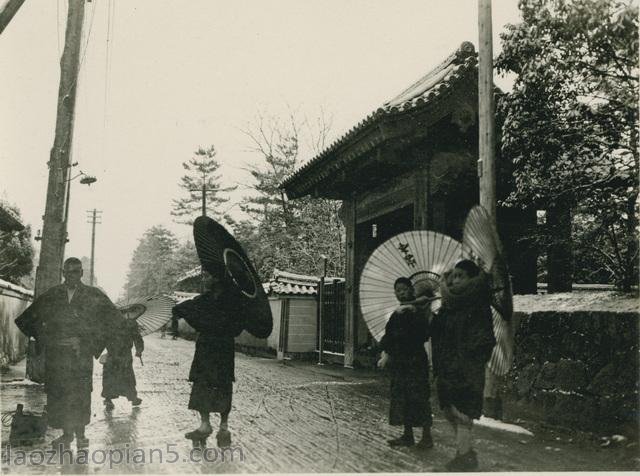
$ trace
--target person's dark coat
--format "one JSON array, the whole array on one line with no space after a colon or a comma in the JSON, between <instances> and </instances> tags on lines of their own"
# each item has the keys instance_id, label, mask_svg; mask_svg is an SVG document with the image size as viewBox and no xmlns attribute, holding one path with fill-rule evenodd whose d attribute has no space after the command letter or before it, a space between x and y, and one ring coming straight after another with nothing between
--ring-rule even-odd
<instances>
[{"instance_id":1,"label":"person's dark coat","mask_svg":"<svg viewBox=\"0 0 640 476\"><path fill-rule=\"evenodd\" d=\"M36 339L45 352L45 391L47 395L47 410L49 427L60 428L67 426L84 426L90 422L93 362L104 350L109 340L112 329L119 327L123 320L121 314L105 294L97 288L79 284L70 302L68 301L67 286L63 284L53 287L37 298L15 321L18 328L25 334Z\"/></svg>"},{"instance_id":2,"label":"person's dark coat","mask_svg":"<svg viewBox=\"0 0 640 476\"><path fill-rule=\"evenodd\" d=\"M388 366L391 378L391 396L389 419L391 425L422 426L430 426L431 422L430 390L429 379L429 364L424 345L429 337L429 326L427 317L425 312L418 310L414 311L406 310L402 313L394 312L387 323L385 333L380 342L380 346L389 356Z\"/></svg>"},{"instance_id":3,"label":"person's dark coat","mask_svg":"<svg viewBox=\"0 0 640 476\"><path fill-rule=\"evenodd\" d=\"M199 296L176 305L173 309L174 320L182 318L198 332L195 352L189 375L189 381L205 383L209 386L225 386L235 380L234 367L234 338L242 332L242 324L237 315L238 311L234 307L231 299L225 299L224 295L216 298L212 292L207 292Z\"/></svg>"},{"instance_id":4,"label":"person's dark coat","mask_svg":"<svg viewBox=\"0 0 640 476\"><path fill-rule=\"evenodd\" d=\"M125 319L122 328L118 330L114 329L114 337L107 347L107 359L103 367L103 373L102 382L103 386L102 395L103 398L112 399L120 396L124 396L133 401L137 396L135 374L133 368L133 361L131 350L135 345L136 353L142 353L144 349L144 343L135 320Z\"/></svg>"},{"instance_id":5,"label":"person's dark coat","mask_svg":"<svg viewBox=\"0 0 640 476\"><path fill-rule=\"evenodd\" d=\"M443 408L453 405L464 414L472 418L479 418L482 410L485 368L495 345L490 304L490 295L485 275L477 278L475 288L467 296L443 300L443 305L431 323L434 372L437 378L437 386L440 403Z\"/></svg>"}]
</instances>

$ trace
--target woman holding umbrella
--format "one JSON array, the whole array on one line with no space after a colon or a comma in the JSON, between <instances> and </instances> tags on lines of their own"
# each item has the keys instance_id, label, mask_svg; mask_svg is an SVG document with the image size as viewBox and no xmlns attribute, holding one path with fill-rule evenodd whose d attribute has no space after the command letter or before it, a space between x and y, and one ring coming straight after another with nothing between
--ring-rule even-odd
<instances>
[{"instance_id":1,"label":"woman holding umbrella","mask_svg":"<svg viewBox=\"0 0 640 476\"><path fill-rule=\"evenodd\" d=\"M221 422L217 438L218 447L230 446L231 438L227 425L228 416L231 409L232 385L234 379L234 338L245 329L258 338L266 338L271 334L273 323L270 307L259 277L243 249L224 227L209 217L201 216L194 221L194 240L203 271L204 293L192 299L174 306L172 327L176 328L178 319L183 318L199 333L189 377L193 384L188 407L199 412L201 421L200 426L195 430L185 434L186 438L192 440L195 446L203 446L212 431L209 413L221 413Z\"/></svg>"},{"instance_id":2,"label":"woman holding umbrella","mask_svg":"<svg viewBox=\"0 0 640 476\"><path fill-rule=\"evenodd\" d=\"M197 338L195 351L188 379L193 383L188 405L189 409L198 411L200 415L200 427L185 434L186 438L193 441L194 446L204 446L205 440L213 433L210 421L210 413L219 413L221 417L220 427L216 437L218 446L223 447L230 446L231 436L228 430L228 417L231 410L232 392L232 384L235 379L234 370L234 338L242 332L242 322L236 316L238 309L233 306L232 291L229 280L224 277L224 268L212 273L203 271L205 292L194 299L182 302L173 308L173 317L175 321L181 318L185 319L199 334Z\"/></svg>"}]
</instances>

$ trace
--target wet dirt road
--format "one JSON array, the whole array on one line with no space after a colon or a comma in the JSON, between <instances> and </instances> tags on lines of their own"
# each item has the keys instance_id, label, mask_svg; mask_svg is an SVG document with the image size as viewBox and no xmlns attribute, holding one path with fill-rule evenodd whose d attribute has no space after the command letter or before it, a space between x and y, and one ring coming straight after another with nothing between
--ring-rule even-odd
<instances>
[{"instance_id":1,"label":"wet dirt road","mask_svg":"<svg viewBox=\"0 0 640 476\"><path fill-rule=\"evenodd\" d=\"M387 425L388 393L386 381L377 374L295 363L284 364L274 360L237 354L233 409L229 422L233 440L231 449L221 453L215 446L215 438L210 438L208 451L193 450L183 434L197 426L198 416L186 408L191 385L186 380L194 348L193 341L160 339L158 335L145 337L144 367L137 359L134 363L142 405L134 410L124 398L116 399L114 411L105 411L100 396L102 367L96 362L94 374L93 417L86 433L91 442L87 453L78 453L73 442L70 454L51 456L45 443L30 447L4 449L2 472L23 473L172 473L299 472L423 472L440 471L455 452L453 433L435 404L434 448L425 453L412 448L390 449L385 441L400 434L400 430ZM476 426L474 433L481 471L616 471L640 469L637 445L603 449L594 441L573 435L533 430L533 436ZM1 389L3 414L22 401L28 409L40 410L45 401L41 387L4 378ZM59 430L49 429L46 442L59 435ZM9 437L6 426L1 436L4 444Z\"/></svg>"}]
</instances>

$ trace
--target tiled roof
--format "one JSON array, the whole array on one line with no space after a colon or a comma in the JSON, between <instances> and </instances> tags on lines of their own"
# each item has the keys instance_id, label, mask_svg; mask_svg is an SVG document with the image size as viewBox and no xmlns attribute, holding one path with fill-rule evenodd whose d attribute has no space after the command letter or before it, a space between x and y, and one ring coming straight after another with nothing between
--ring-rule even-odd
<instances>
[{"instance_id":1,"label":"tiled roof","mask_svg":"<svg viewBox=\"0 0 640 476\"><path fill-rule=\"evenodd\" d=\"M315 295L317 292L317 288L319 281L319 277L302 275L274 269L273 276L268 282L262 284L265 293L269 295ZM199 276L201 272L200 266L198 266L180 276L177 281L179 283L187 279ZM176 292L171 295L175 299L179 299L182 295L186 296L182 300L189 299L198 294L183 292ZM345 278L325 277L326 281L338 280L343 281Z\"/></svg>"},{"instance_id":2,"label":"tiled roof","mask_svg":"<svg viewBox=\"0 0 640 476\"><path fill-rule=\"evenodd\" d=\"M193 293L177 291L175 291L168 295L168 296L178 304L182 302L193 298L199 295L199 293Z\"/></svg>"},{"instance_id":3,"label":"tiled roof","mask_svg":"<svg viewBox=\"0 0 640 476\"><path fill-rule=\"evenodd\" d=\"M180 276L177 278L176 282L179 283L187 279L199 276L201 273L201 266L197 266L192 269L184 273Z\"/></svg>"},{"instance_id":4,"label":"tiled roof","mask_svg":"<svg viewBox=\"0 0 640 476\"><path fill-rule=\"evenodd\" d=\"M16 285L7 281L0 279L0 295L4 294L7 292L12 292L24 297L33 297L34 295L33 291Z\"/></svg>"},{"instance_id":5,"label":"tiled roof","mask_svg":"<svg viewBox=\"0 0 640 476\"><path fill-rule=\"evenodd\" d=\"M286 189L294 182L300 179L308 172L326 164L328 159L336 153L339 149L355 139L358 134L368 127L378 122L385 117L418 109L427 105L435 103L447 95L455 84L469 72L477 70L477 56L473 44L465 41L457 50L431 71L400 93L371 113L330 145L326 149L303 165L283 180L280 187ZM372 142L371 146L379 145Z\"/></svg>"},{"instance_id":6,"label":"tiled roof","mask_svg":"<svg viewBox=\"0 0 640 476\"><path fill-rule=\"evenodd\" d=\"M320 279L319 277L302 275L283 271L275 269L273 274L273 278L268 282L268 294L287 295L307 295L312 296L317 294L317 289ZM344 278L338 278L328 277L324 280L330 281L335 279L344 280Z\"/></svg>"}]
</instances>

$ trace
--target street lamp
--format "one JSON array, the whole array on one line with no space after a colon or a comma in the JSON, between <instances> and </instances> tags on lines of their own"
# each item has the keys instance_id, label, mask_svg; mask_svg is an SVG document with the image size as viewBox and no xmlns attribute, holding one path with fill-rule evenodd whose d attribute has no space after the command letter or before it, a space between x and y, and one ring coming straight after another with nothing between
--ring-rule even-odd
<instances>
[{"instance_id":1,"label":"street lamp","mask_svg":"<svg viewBox=\"0 0 640 476\"><path fill-rule=\"evenodd\" d=\"M81 184L91 185L91 184L96 182L97 180L97 178L93 176L85 175L80 181Z\"/></svg>"}]
</instances>

